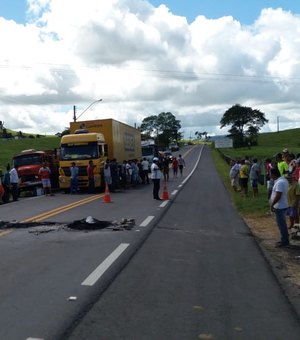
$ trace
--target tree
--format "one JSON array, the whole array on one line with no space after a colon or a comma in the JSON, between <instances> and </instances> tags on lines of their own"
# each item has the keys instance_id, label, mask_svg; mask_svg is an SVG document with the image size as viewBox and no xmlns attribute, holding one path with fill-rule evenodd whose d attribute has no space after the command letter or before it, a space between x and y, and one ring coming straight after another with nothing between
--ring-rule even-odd
<instances>
[{"instance_id":1,"label":"tree","mask_svg":"<svg viewBox=\"0 0 300 340\"><path fill-rule=\"evenodd\" d=\"M162 144L160 145L168 146L170 142L179 140L181 135L180 135L179 131L181 127L180 121L176 119L174 115L170 112L162 112L158 115L154 115L147 117L143 120L140 128L144 140L146 135L146 139L153 138L155 139L157 144Z\"/></svg>"},{"instance_id":2,"label":"tree","mask_svg":"<svg viewBox=\"0 0 300 340\"><path fill-rule=\"evenodd\" d=\"M204 133L197 131L195 132L195 136L197 136L197 139L202 139L202 134Z\"/></svg>"},{"instance_id":3,"label":"tree","mask_svg":"<svg viewBox=\"0 0 300 340\"><path fill-rule=\"evenodd\" d=\"M228 136L232 138L234 147L241 147L250 144L252 145L257 144L257 137L260 130L268 121L265 117L265 114L258 110L236 104L226 111L223 116L220 122L222 128L226 126L231 126Z\"/></svg>"},{"instance_id":4,"label":"tree","mask_svg":"<svg viewBox=\"0 0 300 340\"><path fill-rule=\"evenodd\" d=\"M145 140L152 138L156 138L158 135L158 131L157 116L153 115L143 119L140 129L142 135L142 139Z\"/></svg>"},{"instance_id":5,"label":"tree","mask_svg":"<svg viewBox=\"0 0 300 340\"><path fill-rule=\"evenodd\" d=\"M65 135L69 135L70 134L70 130L67 126L60 134L61 137Z\"/></svg>"}]
</instances>

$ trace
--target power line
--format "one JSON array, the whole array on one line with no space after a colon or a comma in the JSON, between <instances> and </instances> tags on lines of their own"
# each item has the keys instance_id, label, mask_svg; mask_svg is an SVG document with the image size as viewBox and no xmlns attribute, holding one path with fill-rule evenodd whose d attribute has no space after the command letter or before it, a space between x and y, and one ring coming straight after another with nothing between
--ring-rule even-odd
<instances>
[{"instance_id":1,"label":"power line","mask_svg":"<svg viewBox=\"0 0 300 340\"><path fill-rule=\"evenodd\" d=\"M159 69L125 68L119 67L118 71L138 73L142 76L169 79L171 78L181 80L202 81L224 81L239 82L272 83L276 82L289 85L294 84L300 84L300 78L297 77L285 78L277 76L263 75L250 75L227 73L222 73L198 72L190 71L168 70ZM59 72L72 74L76 73L76 69L84 69L92 71L102 71L101 67L97 66L74 65L47 63L38 63L34 66L26 65L0 64L0 69L6 69L13 68L27 70L31 71L40 66L50 67L50 72Z\"/></svg>"}]
</instances>

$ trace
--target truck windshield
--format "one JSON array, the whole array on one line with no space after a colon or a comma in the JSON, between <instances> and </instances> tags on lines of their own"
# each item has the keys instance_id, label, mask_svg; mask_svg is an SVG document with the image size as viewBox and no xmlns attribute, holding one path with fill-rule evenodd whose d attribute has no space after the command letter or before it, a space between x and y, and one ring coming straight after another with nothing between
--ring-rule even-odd
<instances>
[{"instance_id":1,"label":"truck windshield","mask_svg":"<svg viewBox=\"0 0 300 340\"><path fill-rule=\"evenodd\" d=\"M25 155L23 156L19 156L14 158L13 162L15 167L18 167L26 165L38 165L42 164L42 160L41 155Z\"/></svg>"},{"instance_id":2,"label":"truck windshield","mask_svg":"<svg viewBox=\"0 0 300 340\"><path fill-rule=\"evenodd\" d=\"M94 159L99 157L98 147L97 143L86 143L88 144L77 145L79 144L73 145L75 144L62 144L61 146L60 159L63 160L77 160L90 159Z\"/></svg>"}]
</instances>

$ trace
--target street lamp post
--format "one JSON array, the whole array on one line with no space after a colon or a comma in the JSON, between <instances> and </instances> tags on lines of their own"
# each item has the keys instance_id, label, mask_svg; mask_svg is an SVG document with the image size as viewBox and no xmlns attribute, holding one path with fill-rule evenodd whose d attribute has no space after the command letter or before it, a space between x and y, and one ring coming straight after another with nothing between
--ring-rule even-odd
<instances>
[{"instance_id":1,"label":"street lamp post","mask_svg":"<svg viewBox=\"0 0 300 340\"><path fill-rule=\"evenodd\" d=\"M76 117L76 107L74 104L73 109L74 114L73 117L73 121L76 122L90 107L97 103L102 101L102 99L98 99L98 100L93 101L89 106L84 109L78 117Z\"/></svg>"}]
</instances>

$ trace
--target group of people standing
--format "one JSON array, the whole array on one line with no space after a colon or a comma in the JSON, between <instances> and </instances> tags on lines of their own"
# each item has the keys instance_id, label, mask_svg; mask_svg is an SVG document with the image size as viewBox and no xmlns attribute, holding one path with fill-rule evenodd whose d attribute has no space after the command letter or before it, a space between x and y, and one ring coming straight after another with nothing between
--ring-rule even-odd
<instances>
[{"instance_id":1,"label":"group of people standing","mask_svg":"<svg viewBox=\"0 0 300 340\"><path fill-rule=\"evenodd\" d=\"M296 155L292 153L287 149L283 149L281 153L277 153L274 160L269 158L265 160L264 167L264 176L267 187L267 198L269 202L271 210L274 214L281 237L280 241L276 243L276 247L284 247L289 245L289 231L294 225L299 223L300 207L300 154ZM234 191L240 191L247 196L248 182L249 178L252 187L254 196L258 196L258 183L262 170L256 159L253 159L252 166L247 158L240 161L232 161L230 171L231 184Z\"/></svg>"},{"instance_id":2,"label":"group of people standing","mask_svg":"<svg viewBox=\"0 0 300 340\"><path fill-rule=\"evenodd\" d=\"M104 166L103 173L105 185L109 186L110 191L114 192L118 188L126 189L131 188L138 184L150 184L150 178L153 183L153 197L159 200L160 181L163 177L165 181L169 180L169 170L173 169L173 176L177 178L178 169L182 177L185 162L180 154L178 158L174 157L171 162L167 157L158 158L154 158L151 167L148 160L144 157L141 161L135 160L123 161L120 165L115 158L111 160L107 159ZM14 201L18 200L19 192L19 178L17 170L13 167L11 170L9 163L4 176L0 168L0 202L8 202L11 193ZM53 196L51 182L51 171L45 161L39 170L39 176L40 178L45 196ZM79 168L73 161L70 167L70 194L75 194L79 192L79 182L78 184ZM90 160L86 170L88 181L88 193L95 193L95 166L92 160Z\"/></svg>"},{"instance_id":3,"label":"group of people standing","mask_svg":"<svg viewBox=\"0 0 300 340\"><path fill-rule=\"evenodd\" d=\"M157 200L162 200L159 196L160 184L161 179L163 178L165 182L169 180L169 176L170 162L168 158L164 157L160 159L154 156L153 161L153 162L151 166L151 178L153 182L153 198ZM177 160L176 156L172 159L171 166L173 170L173 176L177 178L178 168L182 177L183 174L183 169L185 166L185 161L180 154Z\"/></svg>"},{"instance_id":4,"label":"group of people standing","mask_svg":"<svg viewBox=\"0 0 300 340\"><path fill-rule=\"evenodd\" d=\"M245 158L240 160L231 160L231 166L229 175L231 181L231 185L234 191L239 192L244 196L248 196L248 186L249 180L253 192L253 196L256 197L258 196L258 187L260 182L261 176L260 178L261 172L261 167L258 163L258 159L254 157L251 164L248 158Z\"/></svg>"},{"instance_id":5,"label":"group of people standing","mask_svg":"<svg viewBox=\"0 0 300 340\"><path fill-rule=\"evenodd\" d=\"M2 169L0 169L0 204L3 203L8 203L10 200L10 195L12 195L13 201L17 201L18 200L19 192L18 188L19 178L17 171L14 166L12 169L9 163L6 167L6 171L3 175Z\"/></svg>"}]
</instances>

